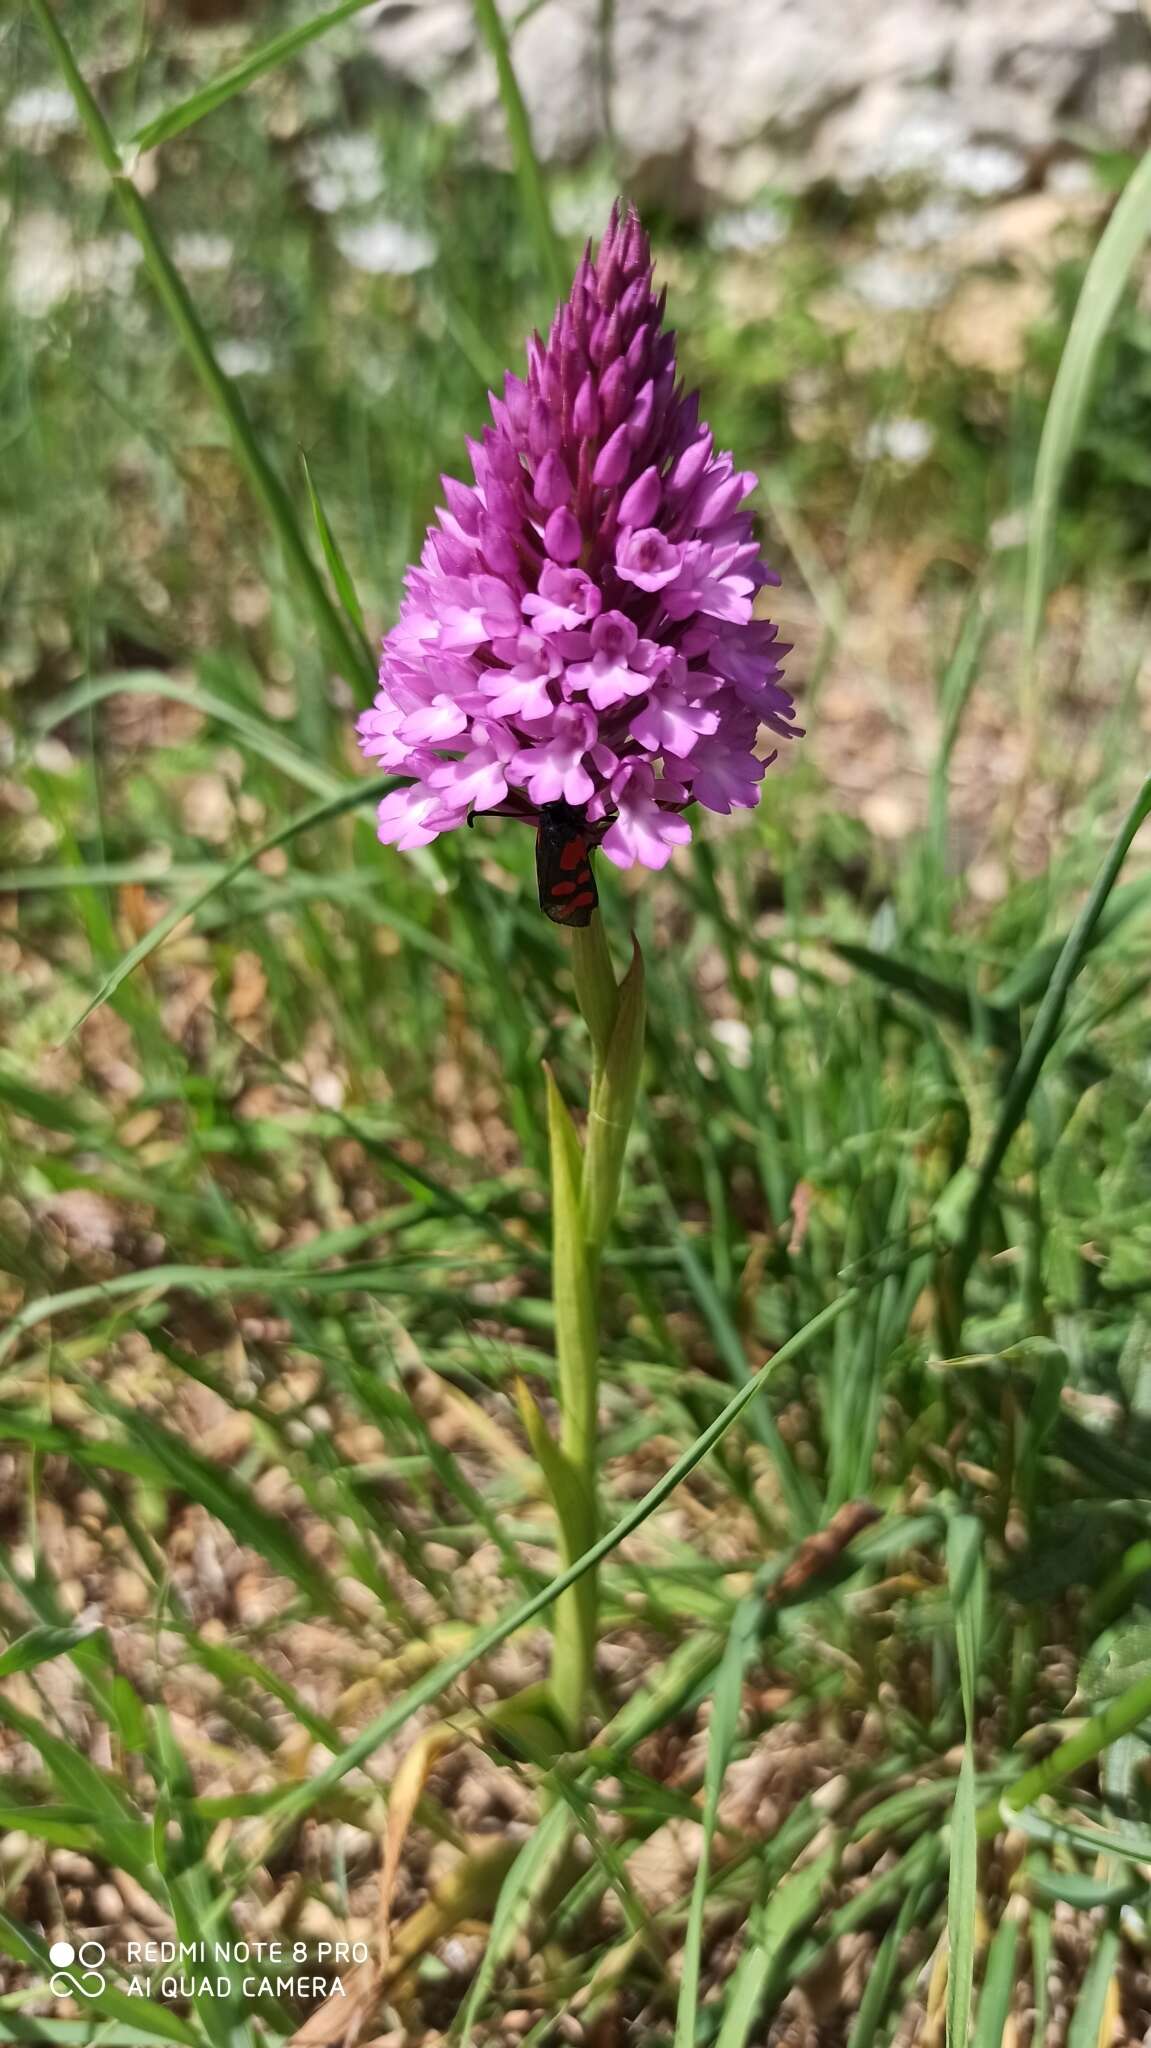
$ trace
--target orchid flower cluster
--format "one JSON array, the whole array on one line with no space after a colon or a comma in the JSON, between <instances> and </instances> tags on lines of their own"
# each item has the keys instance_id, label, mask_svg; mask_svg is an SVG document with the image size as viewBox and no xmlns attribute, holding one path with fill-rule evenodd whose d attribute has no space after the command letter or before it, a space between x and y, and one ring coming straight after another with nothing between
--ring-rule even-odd
<instances>
[{"instance_id":1,"label":"orchid flower cluster","mask_svg":"<svg viewBox=\"0 0 1151 2048\"><path fill-rule=\"evenodd\" d=\"M379 837L404 849L422 846L480 812L538 821L542 806L560 802L577 810L615 865L660 868L692 834L682 810L693 801L719 813L756 805L767 762L755 752L761 725L783 738L796 735L793 704L782 684L777 626L752 614L758 591L779 581L759 553L745 502L756 480L715 447L694 395L677 386L674 334L662 328L663 298L653 295L650 246L635 212L616 209L596 257L586 251L546 341L529 341L527 378L507 374L503 398L491 396L492 423L469 448L475 484L443 479L445 499L407 582L398 622L385 639L378 696L358 725L363 752L411 781L387 794L379 807Z\"/></svg>"}]
</instances>

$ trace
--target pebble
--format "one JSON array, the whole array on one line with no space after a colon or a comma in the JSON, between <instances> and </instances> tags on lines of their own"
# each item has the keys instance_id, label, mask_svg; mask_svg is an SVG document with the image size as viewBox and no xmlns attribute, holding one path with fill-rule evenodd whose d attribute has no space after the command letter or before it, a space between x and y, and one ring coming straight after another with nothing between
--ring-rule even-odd
<instances>
[{"instance_id":1,"label":"pebble","mask_svg":"<svg viewBox=\"0 0 1151 2048\"><path fill-rule=\"evenodd\" d=\"M834 1814L840 1810L848 1796L850 1789L848 1777L844 1774L839 1774L831 1778L811 1794L811 1805L818 1812L829 1815Z\"/></svg>"},{"instance_id":2,"label":"pebble","mask_svg":"<svg viewBox=\"0 0 1151 2048\"><path fill-rule=\"evenodd\" d=\"M150 1612L152 1605L152 1592L146 1581L136 1572L126 1569L119 1569L112 1573L109 1589L109 1604L119 1614L130 1617L142 1617Z\"/></svg>"}]
</instances>

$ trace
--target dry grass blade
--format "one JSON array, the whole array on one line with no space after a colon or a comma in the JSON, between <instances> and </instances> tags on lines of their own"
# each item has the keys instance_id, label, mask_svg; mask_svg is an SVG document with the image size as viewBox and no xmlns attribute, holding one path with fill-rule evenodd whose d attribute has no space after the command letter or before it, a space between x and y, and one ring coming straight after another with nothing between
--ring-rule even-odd
<instances>
[{"instance_id":1,"label":"dry grass blade","mask_svg":"<svg viewBox=\"0 0 1151 2048\"><path fill-rule=\"evenodd\" d=\"M438 1762L458 1746L463 1738L458 1730L447 1723L440 1723L423 1733L406 1752L393 1779L389 1794L377 1918L377 1972L386 1969L390 1954L392 1906L405 1841L428 1778Z\"/></svg>"}]
</instances>

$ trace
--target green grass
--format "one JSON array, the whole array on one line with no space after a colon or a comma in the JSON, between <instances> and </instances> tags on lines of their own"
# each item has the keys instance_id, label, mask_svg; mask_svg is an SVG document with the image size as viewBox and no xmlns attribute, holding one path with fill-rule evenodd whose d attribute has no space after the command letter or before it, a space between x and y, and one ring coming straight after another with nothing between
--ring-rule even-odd
<instances>
[{"instance_id":1,"label":"green grass","mask_svg":"<svg viewBox=\"0 0 1151 2048\"><path fill-rule=\"evenodd\" d=\"M561 1580L600 1566L600 1717L588 1747L557 1757L557 1727L537 1698L562 1551L514 1393L517 1374L555 1417L544 1060L570 1103L586 1098L587 1055L565 946L534 907L527 836L485 827L408 859L380 847L350 734L364 659L487 388L546 306L547 194L520 123L515 177L483 169L364 59L353 20L305 43L289 13L213 40L112 7L60 14L119 147L155 141L143 265L120 294L87 281L34 320L11 289L3 313L0 683L8 745L0 788L0 1496L9 1545L0 1573L0 2039L287 2042L315 1999L134 1996L114 1951L105 1994L71 2011L46 1999L46 1946L70 1929L235 1941L271 1924L313 1953L322 1928L373 1938L389 1789L404 1751L441 1716L471 1745L414 1787L376 2027L494 2042L515 2010L540 2042L574 2014L589 2036L678 2048L758 2042L797 1986L832 1986L827 2041L886 2042L906 2015L993 2048L1011 2011L1047 1998L1055 1904L1076 1910L1077 1959L1059 1961L1082 2048L1114 2009L1140 2028L1148 1831L1151 1159L1145 843L1137 691L1092 696L1091 605L1113 604L1117 668L1137 677L1142 625L1115 585L1148 529L1138 481L1110 470L1100 425L1141 417L1132 240L1111 230L1089 276L1115 324L1077 337L1046 421L1025 613L1018 552L990 545L990 519L1025 500L1069 307L1013 391L958 377L912 335L905 379L859 370L812 309L840 260L829 229L800 208L778 252L779 313L735 321L722 259L669 224L661 242L688 362L723 435L763 470L788 548L817 602L808 742L751 816L703 830L672 874L639 890L605 877L605 918L618 963L635 925L650 980L645 1088L605 1284L599 1423L605 1536ZM916 731L926 805L893 854L847 813L818 737L821 689L856 667L857 550L900 562L918 530L948 568L920 594L922 671L887 688ZM122 227L110 183L74 134L12 151L8 253L51 214L109 268ZM957 763L992 706L1031 739L1015 802L1050 793L1049 857L1037 862L1004 803L984 823L1004 886L980 893ZM306 195L317 136L367 136L385 193L328 217ZM406 278L356 271L338 237L383 207L435 243L434 261ZM929 416L937 454L910 482L858 457L858 435L875 409ZM0 30L19 87L53 77L36 9ZM795 433L795 380L818 375L831 395L822 436ZM784 1786L741 1808L739 1777L790 1739ZM1065 618L1043 631L1042 593L1084 570L1059 595L1084 606L1070 683ZM1082 749L1059 752L1072 687Z\"/></svg>"}]
</instances>

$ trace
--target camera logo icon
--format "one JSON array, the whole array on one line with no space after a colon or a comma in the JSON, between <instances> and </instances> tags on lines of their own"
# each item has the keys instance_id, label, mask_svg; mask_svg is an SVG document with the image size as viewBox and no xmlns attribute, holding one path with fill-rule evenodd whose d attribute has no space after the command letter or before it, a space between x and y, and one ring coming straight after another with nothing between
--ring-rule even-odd
<instances>
[{"instance_id":1,"label":"camera logo icon","mask_svg":"<svg viewBox=\"0 0 1151 2048\"><path fill-rule=\"evenodd\" d=\"M105 1990L107 1981L103 1969L107 1952L102 1944L93 1940L82 1942L78 1948L65 1939L53 1943L49 1951L49 1959L55 1969L50 1981L50 1989L55 1997L75 1995L85 1998L96 1998ZM73 1974L73 1965L79 1966Z\"/></svg>"}]
</instances>

